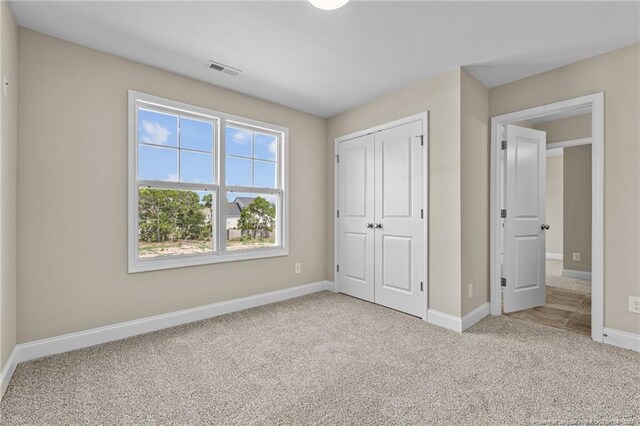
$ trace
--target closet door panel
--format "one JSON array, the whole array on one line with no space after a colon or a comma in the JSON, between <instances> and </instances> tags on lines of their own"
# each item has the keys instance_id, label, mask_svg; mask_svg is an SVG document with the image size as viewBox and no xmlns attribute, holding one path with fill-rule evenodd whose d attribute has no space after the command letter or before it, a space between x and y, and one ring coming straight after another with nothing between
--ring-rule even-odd
<instances>
[{"instance_id":1,"label":"closet door panel","mask_svg":"<svg viewBox=\"0 0 640 426\"><path fill-rule=\"evenodd\" d=\"M421 280L424 262L422 205L423 199L423 155L421 141L422 121L417 121L385 130L375 133L375 299L376 303L414 315L420 316L422 312L422 301Z\"/></svg>"},{"instance_id":2,"label":"closet door panel","mask_svg":"<svg viewBox=\"0 0 640 426\"><path fill-rule=\"evenodd\" d=\"M373 302L374 298L374 232L372 223L374 218L374 139L373 135L367 135L342 142L338 144L339 161L337 165L339 178L338 193L338 250L339 266L337 287L339 292Z\"/></svg>"}]
</instances>

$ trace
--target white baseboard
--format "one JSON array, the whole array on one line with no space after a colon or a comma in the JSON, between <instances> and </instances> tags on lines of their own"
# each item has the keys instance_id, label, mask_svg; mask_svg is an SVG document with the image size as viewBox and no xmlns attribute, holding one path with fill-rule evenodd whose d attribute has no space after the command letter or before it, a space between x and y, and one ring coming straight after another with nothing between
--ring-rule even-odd
<instances>
[{"instance_id":1,"label":"white baseboard","mask_svg":"<svg viewBox=\"0 0 640 426\"><path fill-rule=\"evenodd\" d=\"M488 315L490 314L490 303L486 302L469 313L462 318L430 309L427 312L427 322L457 332L462 332L466 330Z\"/></svg>"},{"instance_id":2,"label":"white baseboard","mask_svg":"<svg viewBox=\"0 0 640 426\"><path fill-rule=\"evenodd\" d=\"M327 290L332 292L336 293L338 292L336 283L332 281L327 281Z\"/></svg>"},{"instance_id":3,"label":"white baseboard","mask_svg":"<svg viewBox=\"0 0 640 426\"><path fill-rule=\"evenodd\" d=\"M563 260L563 253L546 253L546 259L559 260Z\"/></svg>"},{"instance_id":4,"label":"white baseboard","mask_svg":"<svg viewBox=\"0 0 640 426\"><path fill-rule=\"evenodd\" d=\"M4 367L0 373L0 401L1 401L12 377L18 363L17 360L17 351L15 347L11 354Z\"/></svg>"},{"instance_id":5,"label":"white baseboard","mask_svg":"<svg viewBox=\"0 0 640 426\"><path fill-rule=\"evenodd\" d=\"M485 317L490 314L490 303L486 302L473 310L467 314L462 318L462 332L468 329Z\"/></svg>"},{"instance_id":6,"label":"white baseboard","mask_svg":"<svg viewBox=\"0 0 640 426\"><path fill-rule=\"evenodd\" d=\"M592 281L592 273L590 272L579 271L573 270L563 269L562 272L562 276L579 279Z\"/></svg>"},{"instance_id":7,"label":"white baseboard","mask_svg":"<svg viewBox=\"0 0 640 426\"><path fill-rule=\"evenodd\" d=\"M604 328L604 334L605 336L603 342L617 347L628 349L638 352L640 352L640 335L621 331L607 328Z\"/></svg>"},{"instance_id":8,"label":"white baseboard","mask_svg":"<svg viewBox=\"0 0 640 426\"><path fill-rule=\"evenodd\" d=\"M43 357L117 340L209 318L298 297L326 290L330 285L328 281L321 281L313 283L212 304L112 325L64 335L16 345L16 363L23 362Z\"/></svg>"},{"instance_id":9,"label":"white baseboard","mask_svg":"<svg viewBox=\"0 0 640 426\"><path fill-rule=\"evenodd\" d=\"M431 309L428 309L427 314L427 322L450 330L458 332L462 332L462 318Z\"/></svg>"}]
</instances>

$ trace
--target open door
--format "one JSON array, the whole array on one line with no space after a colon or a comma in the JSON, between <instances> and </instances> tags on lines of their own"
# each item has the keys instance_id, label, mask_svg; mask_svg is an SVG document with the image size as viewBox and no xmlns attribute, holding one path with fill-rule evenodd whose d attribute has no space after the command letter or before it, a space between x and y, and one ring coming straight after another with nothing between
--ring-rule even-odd
<instances>
[{"instance_id":1,"label":"open door","mask_svg":"<svg viewBox=\"0 0 640 426\"><path fill-rule=\"evenodd\" d=\"M504 226L503 287L503 308L505 313L528 309L545 304L545 231L549 227L545 223L546 167L546 132L508 125L506 125L506 162L504 183L506 215Z\"/></svg>"}]
</instances>

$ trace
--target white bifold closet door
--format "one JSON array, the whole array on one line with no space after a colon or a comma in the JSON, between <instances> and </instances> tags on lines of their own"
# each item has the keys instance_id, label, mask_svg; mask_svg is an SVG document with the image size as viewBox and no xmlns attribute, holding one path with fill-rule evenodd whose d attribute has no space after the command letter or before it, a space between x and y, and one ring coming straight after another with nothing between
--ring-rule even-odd
<instances>
[{"instance_id":1,"label":"white bifold closet door","mask_svg":"<svg viewBox=\"0 0 640 426\"><path fill-rule=\"evenodd\" d=\"M422 314L422 285L425 260L423 233L423 184L422 121L418 120L339 143L338 226L338 291L417 316Z\"/></svg>"}]
</instances>

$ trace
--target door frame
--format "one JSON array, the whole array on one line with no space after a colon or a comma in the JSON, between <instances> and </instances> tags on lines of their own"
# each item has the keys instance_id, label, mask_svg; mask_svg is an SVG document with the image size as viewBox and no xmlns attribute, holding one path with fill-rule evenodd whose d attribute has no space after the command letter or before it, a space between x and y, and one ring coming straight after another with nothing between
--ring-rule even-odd
<instances>
[{"instance_id":1,"label":"door frame","mask_svg":"<svg viewBox=\"0 0 640 426\"><path fill-rule=\"evenodd\" d=\"M592 291L591 336L594 341L603 342L604 320L604 178L604 92L592 94L492 117L491 122L491 167L490 200L490 283L491 293L490 302L492 315L501 315L501 254L503 250L502 231L500 213L502 199L501 194L502 189L500 176L501 128L507 124L532 119L551 114L582 108L590 108L592 116L591 132L592 160Z\"/></svg>"},{"instance_id":2,"label":"door frame","mask_svg":"<svg viewBox=\"0 0 640 426\"><path fill-rule=\"evenodd\" d=\"M338 152L338 144L345 141L409 123L422 119L423 155L423 209L425 213L423 223L423 243L424 263L422 281L424 283L421 314L422 321L427 321L428 299L429 282L428 281L428 267L429 263L428 246L428 227L429 219L428 200L429 164L428 160L429 144L429 110L396 120L378 125L362 130L338 137L334 138L334 204L333 208L334 228L334 251L333 274L334 290L338 292L338 278L337 267L339 259L338 221L337 212L339 200L339 169L336 165Z\"/></svg>"}]
</instances>

